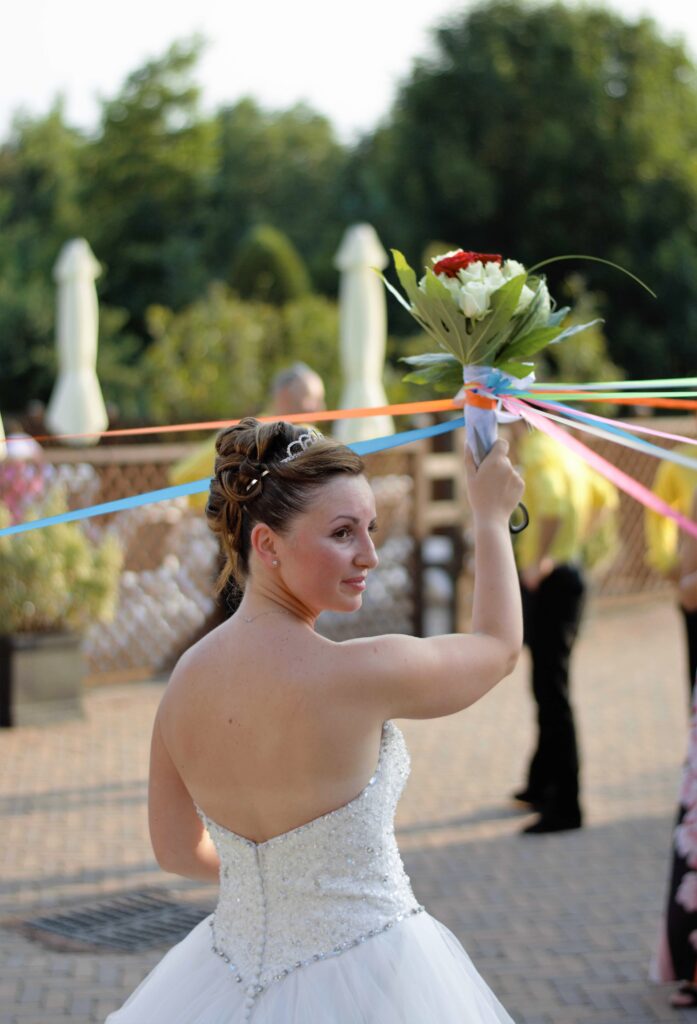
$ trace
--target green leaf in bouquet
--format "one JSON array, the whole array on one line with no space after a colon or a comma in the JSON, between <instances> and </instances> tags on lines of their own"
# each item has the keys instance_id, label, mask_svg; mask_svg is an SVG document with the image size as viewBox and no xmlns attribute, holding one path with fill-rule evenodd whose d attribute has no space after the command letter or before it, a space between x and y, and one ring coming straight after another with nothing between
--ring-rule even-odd
<instances>
[{"instance_id":1,"label":"green leaf in bouquet","mask_svg":"<svg viewBox=\"0 0 697 1024\"><path fill-rule=\"evenodd\" d=\"M447 363L456 368L462 369L462 364L457 358L451 355L437 352L430 352L406 356L399 358L399 362L403 362L412 367L417 368L425 368L437 364Z\"/></svg>"},{"instance_id":2,"label":"green leaf in bouquet","mask_svg":"<svg viewBox=\"0 0 697 1024\"><path fill-rule=\"evenodd\" d=\"M413 315L414 313L413 307L410 304L403 296L387 279L378 268L372 268L382 280L385 286L406 310Z\"/></svg>"},{"instance_id":3,"label":"green leaf in bouquet","mask_svg":"<svg viewBox=\"0 0 697 1024\"><path fill-rule=\"evenodd\" d=\"M387 289L393 294L404 308L409 312L419 325L437 344L441 345L441 340L439 336L431 326L429 322L425 321L416 309L403 296L384 276L378 269L374 268L378 273Z\"/></svg>"},{"instance_id":4,"label":"green leaf in bouquet","mask_svg":"<svg viewBox=\"0 0 697 1024\"><path fill-rule=\"evenodd\" d=\"M399 360L415 368L405 375L403 381L430 385L437 391L446 392L453 395L461 388L463 381L462 364L458 359L448 354L432 353L417 356L405 357Z\"/></svg>"},{"instance_id":5,"label":"green leaf in bouquet","mask_svg":"<svg viewBox=\"0 0 697 1024\"><path fill-rule=\"evenodd\" d=\"M419 294L415 304L423 318L428 320L433 330L437 333L441 345L455 357L464 363L469 347L469 339L467 331L467 319L460 313L448 288L428 268L425 275L423 290L419 288Z\"/></svg>"},{"instance_id":6,"label":"green leaf in bouquet","mask_svg":"<svg viewBox=\"0 0 697 1024\"><path fill-rule=\"evenodd\" d=\"M570 311L570 307L566 306L554 311L550 314L548 321L547 326L552 327L560 326Z\"/></svg>"},{"instance_id":7,"label":"green leaf in bouquet","mask_svg":"<svg viewBox=\"0 0 697 1024\"><path fill-rule=\"evenodd\" d=\"M391 249L395 268L399 281L413 306L417 306L417 299L419 295L419 291L418 284L415 272L407 262L400 250Z\"/></svg>"},{"instance_id":8,"label":"green leaf in bouquet","mask_svg":"<svg viewBox=\"0 0 697 1024\"><path fill-rule=\"evenodd\" d=\"M516 360L534 355L547 345L557 343L603 321L598 318L585 324L570 326L569 328L560 330L558 326L538 328L515 340L500 353L500 358L507 360L512 359Z\"/></svg>"},{"instance_id":9,"label":"green leaf in bouquet","mask_svg":"<svg viewBox=\"0 0 697 1024\"><path fill-rule=\"evenodd\" d=\"M654 298L658 298L650 287L638 277L620 265L609 260L585 254L566 254L560 256L552 257L538 263L528 270L529 275L544 266L557 262L568 260L584 260L596 262L609 266L625 274L632 279L648 292Z\"/></svg>"},{"instance_id":10,"label":"green leaf in bouquet","mask_svg":"<svg viewBox=\"0 0 697 1024\"><path fill-rule=\"evenodd\" d=\"M560 339L562 333L559 327L543 327L534 329L521 337L518 337L499 352L499 359L519 359L534 355L547 345L554 343Z\"/></svg>"},{"instance_id":11,"label":"green leaf in bouquet","mask_svg":"<svg viewBox=\"0 0 697 1024\"><path fill-rule=\"evenodd\" d=\"M562 331L552 342L554 344L573 336L591 327L604 323L603 318L596 318L586 323L570 326Z\"/></svg>"},{"instance_id":12,"label":"green leaf in bouquet","mask_svg":"<svg viewBox=\"0 0 697 1024\"><path fill-rule=\"evenodd\" d=\"M438 315L438 311L431 308L425 297L424 293L418 286L415 273L406 261L402 253L398 250L392 249L392 253L395 267L399 280L408 297L408 302L398 290L394 288L381 272L377 271L388 289L398 300L403 307L410 313L421 327L436 343L447 351L451 351L447 341L452 329L452 325L441 328L441 319Z\"/></svg>"},{"instance_id":13,"label":"green leaf in bouquet","mask_svg":"<svg viewBox=\"0 0 697 1024\"><path fill-rule=\"evenodd\" d=\"M501 343L503 339L501 335L506 332L512 318L526 280L526 275L522 274L511 279L491 294L491 311L485 319L477 324L473 332L469 355L465 362L489 365L492 353Z\"/></svg>"},{"instance_id":14,"label":"green leaf in bouquet","mask_svg":"<svg viewBox=\"0 0 697 1024\"><path fill-rule=\"evenodd\" d=\"M522 363L514 361L507 361L497 366L497 369L516 377L522 378L531 373L534 369L534 363L530 362Z\"/></svg>"}]
</instances>

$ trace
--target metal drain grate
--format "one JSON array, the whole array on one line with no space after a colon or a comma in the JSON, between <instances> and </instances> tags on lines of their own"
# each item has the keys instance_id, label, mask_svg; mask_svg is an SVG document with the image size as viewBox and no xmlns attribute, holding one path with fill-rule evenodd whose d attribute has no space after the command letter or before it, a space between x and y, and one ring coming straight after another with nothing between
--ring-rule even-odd
<instances>
[{"instance_id":1,"label":"metal drain grate","mask_svg":"<svg viewBox=\"0 0 697 1024\"><path fill-rule=\"evenodd\" d=\"M178 942L211 911L212 907L177 900L167 893L153 889L145 889L124 894L83 905L76 909L23 921L19 927L25 935L50 947L76 950L116 950L124 952L138 952Z\"/></svg>"}]
</instances>

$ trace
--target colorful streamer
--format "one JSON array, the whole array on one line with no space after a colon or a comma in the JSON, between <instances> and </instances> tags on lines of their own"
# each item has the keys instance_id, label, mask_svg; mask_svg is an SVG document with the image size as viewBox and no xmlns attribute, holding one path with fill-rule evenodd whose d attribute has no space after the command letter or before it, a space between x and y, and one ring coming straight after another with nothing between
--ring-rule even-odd
<instances>
[{"instance_id":1,"label":"colorful streamer","mask_svg":"<svg viewBox=\"0 0 697 1024\"><path fill-rule=\"evenodd\" d=\"M508 393L531 400L539 397L544 400L561 399L588 402L594 401L654 406L658 408L670 407L697 410L697 377L635 381L594 382L581 385L574 383L535 383L533 387L524 391L508 391L503 381L494 374L489 388L498 398ZM450 411L459 408L451 398L391 404L385 406L291 414L284 415L284 420L293 423L309 423L332 422L345 419L387 415L397 416ZM216 430L239 423L239 418L144 427L124 428L95 433L36 436L34 440L58 442L124 437L148 436L153 434ZM278 416L261 414L256 417L261 422L274 421ZM676 387L694 389L674 391ZM633 390L637 393L629 395L625 393ZM6 440L14 440L11 434Z\"/></svg>"},{"instance_id":2,"label":"colorful streamer","mask_svg":"<svg viewBox=\"0 0 697 1024\"><path fill-rule=\"evenodd\" d=\"M671 518L684 530L697 537L697 525L661 501L648 489L617 468L562 428L576 429L624 445L652 457L672 461L697 472L697 459L635 436L639 434L697 445L697 440L642 425L624 423L570 407L565 403L611 402L615 404L642 405L653 407L697 410L697 377L635 381L594 382L582 385L573 383L535 384L523 390L512 389L499 371L492 370L485 383L477 383L477 393L485 398L500 401L504 408L519 415L572 449L594 468L643 505ZM170 487L0 529L0 537L7 536L64 522L76 521L183 496L205 492L210 484L207 478L174 487ZM389 405L382 407L290 414L283 418L290 422L324 422L378 415L401 415L451 411L460 408L451 398ZM358 454L366 455L451 431L464 425L463 417L459 417L432 427L407 431L350 445ZM108 431L99 435L65 435L51 440L69 440L108 436L113 437L220 428L234 424L240 420L224 420ZM272 421L276 416L258 416L259 420Z\"/></svg>"},{"instance_id":3,"label":"colorful streamer","mask_svg":"<svg viewBox=\"0 0 697 1024\"><path fill-rule=\"evenodd\" d=\"M25 522L0 529L0 537L13 535L62 523L72 522L143 506L144 505L205 492L210 488L210 478L203 478L196 481L130 496L101 504L71 511L54 516ZM426 438L444 434L464 425L464 419L460 417L441 424L359 442L347 445L359 455L363 456L390 449Z\"/></svg>"},{"instance_id":4,"label":"colorful streamer","mask_svg":"<svg viewBox=\"0 0 697 1024\"><path fill-rule=\"evenodd\" d=\"M546 409L547 403L536 402L531 404L537 405L541 414L547 418L555 421L573 429L578 429L605 439L610 434L610 439L618 443L653 457L679 464L697 473L697 458L692 458L635 437L629 432L616 426L612 421L607 421L608 425L604 427L596 426L590 424L588 415L565 407L555 403L550 403ZM560 409L564 412L564 417L548 411L549 408Z\"/></svg>"},{"instance_id":5,"label":"colorful streamer","mask_svg":"<svg viewBox=\"0 0 697 1024\"><path fill-rule=\"evenodd\" d=\"M615 466L560 427L553 423L541 412L516 398L502 398L502 403L507 410L520 415L533 425L561 443L581 457L594 469L636 500L655 511L674 520L680 528L697 538L697 523L680 514L643 485Z\"/></svg>"}]
</instances>

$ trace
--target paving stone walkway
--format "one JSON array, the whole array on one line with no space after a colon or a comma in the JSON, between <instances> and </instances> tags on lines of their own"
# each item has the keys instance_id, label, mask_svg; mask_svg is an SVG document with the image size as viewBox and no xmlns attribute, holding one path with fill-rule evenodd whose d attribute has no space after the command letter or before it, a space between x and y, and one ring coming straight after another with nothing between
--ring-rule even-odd
<instances>
[{"instance_id":1,"label":"paving stone walkway","mask_svg":"<svg viewBox=\"0 0 697 1024\"><path fill-rule=\"evenodd\" d=\"M524 658L513 676L475 707L448 719L400 722L412 754L412 775L398 811L398 838L417 897L457 935L518 1024L646 1024L657 1021L697 1021L697 1014L667 1008L667 989L649 984L646 973L664 899L674 803L687 732L687 688L680 619L669 602L591 605L574 664L574 691L580 725L587 827L577 833L525 838L518 833L526 818L513 810L506 797L520 783L534 731ZM53 948L26 935L22 922L109 896L154 889L206 904L214 899L213 888L184 883L163 874L154 864L148 844L145 800L149 731L163 683L149 682L89 691L84 721L0 732L0 1024L48 1024L69 1020L79 1024L103 1021L161 956L162 949L137 954L85 951L56 940Z\"/></svg>"}]
</instances>

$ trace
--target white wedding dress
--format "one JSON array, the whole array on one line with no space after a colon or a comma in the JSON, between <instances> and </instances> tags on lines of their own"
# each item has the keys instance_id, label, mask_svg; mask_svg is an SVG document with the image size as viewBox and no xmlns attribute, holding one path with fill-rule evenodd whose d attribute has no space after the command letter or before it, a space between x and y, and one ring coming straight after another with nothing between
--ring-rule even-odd
<instances>
[{"instance_id":1,"label":"white wedding dress","mask_svg":"<svg viewBox=\"0 0 697 1024\"><path fill-rule=\"evenodd\" d=\"M218 850L221 863L219 899L216 910L161 960L120 1009L107 1018L107 1024L348 1024L512 1024L511 1019L476 970L455 936L416 902L395 841L394 812L410 771L410 758L400 729L390 721L384 723L377 771L364 790L349 803L291 831L259 844L240 836L200 814Z\"/></svg>"}]
</instances>

